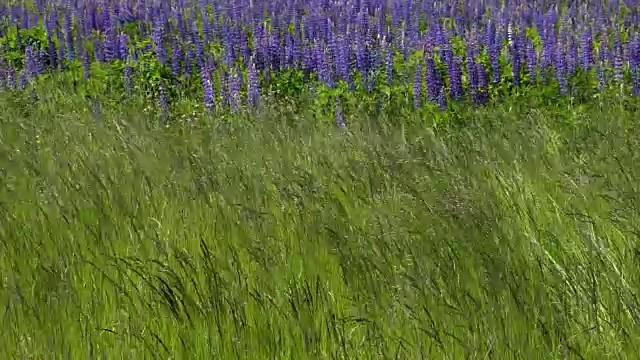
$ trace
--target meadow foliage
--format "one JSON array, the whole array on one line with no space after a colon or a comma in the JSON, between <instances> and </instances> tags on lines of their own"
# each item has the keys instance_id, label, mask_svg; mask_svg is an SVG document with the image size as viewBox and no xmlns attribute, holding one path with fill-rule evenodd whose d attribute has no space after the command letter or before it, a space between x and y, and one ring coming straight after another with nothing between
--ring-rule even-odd
<instances>
[{"instance_id":1,"label":"meadow foliage","mask_svg":"<svg viewBox=\"0 0 640 360\"><path fill-rule=\"evenodd\" d=\"M638 5L632 0L563 2L549 1L410 1L390 0L330 1L326 0L226 1L150 1L73 1L59 0L21 4L8 2L0 6L0 72L1 87L10 90L22 89L37 78L59 70L77 69L74 76L101 81L106 77L118 78L110 83L111 91L137 94L157 103L159 111L171 111L172 104L186 97L198 100L207 110L235 112L258 107L265 96L287 102L308 98L314 99L312 106L323 114L360 110L356 104L368 104L369 110L393 112L424 109L430 117L443 117L435 110L447 110L451 101L465 101L480 105L503 100L508 94L527 92L550 98L569 96L583 100L612 87L623 95L640 95L640 41Z\"/></svg>"},{"instance_id":2,"label":"meadow foliage","mask_svg":"<svg viewBox=\"0 0 640 360\"><path fill-rule=\"evenodd\" d=\"M640 33L639 0L549 1L545 0L10 0L0 2L0 358L213 359L636 359L640 349Z\"/></svg>"}]
</instances>

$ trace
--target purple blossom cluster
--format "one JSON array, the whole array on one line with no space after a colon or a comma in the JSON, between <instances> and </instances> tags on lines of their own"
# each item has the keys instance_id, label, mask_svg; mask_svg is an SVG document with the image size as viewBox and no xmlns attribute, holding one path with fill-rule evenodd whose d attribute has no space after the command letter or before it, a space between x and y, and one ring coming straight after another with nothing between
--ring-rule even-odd
<instances>
[{"instance_id":1,"label":"purple blossom cluster","mask_svg":"<svg viewBox=\"0 0 640 360\"><path fill-rule=\"evenodd\" d=\"M640 3L636 0L617 1L587 0L562 5L550 0L467 0L463 1L427 0L74 0L52 0L23 5L0 4L0 37L5 36L11 26L24 30L43 25L47 42L24 48L24 63L20 66L10 64L0 51L0 84L5 88L20 88L38 75L77 60L83 64L84 78L90 78L91 62L125 62L123 77L125 88L130 92L133 76L132 63L143 54L151 54L177 78L198 75L201 82L203 104L210 109L226 105L236 110L243 103L253 107L259 105L265 84L283 69L298 69L312 75L329 88L341 82L372 90L378 82L392 84L413 79L413 102L416 107L432 101L444 107L448 99L456 100L466 96L479 104L487 103L493 87L506 83L517 88L524 83L554 82L562 95L568 93L574 76L593 76L601 89L613 83L627 83L635 95L640 95ZM420 63L403 73L398 63L420 53ZM166 108L167 97L164 88L159 102ZM146 46L132 46L147 38Z\"/></svg>"}]
</instances>

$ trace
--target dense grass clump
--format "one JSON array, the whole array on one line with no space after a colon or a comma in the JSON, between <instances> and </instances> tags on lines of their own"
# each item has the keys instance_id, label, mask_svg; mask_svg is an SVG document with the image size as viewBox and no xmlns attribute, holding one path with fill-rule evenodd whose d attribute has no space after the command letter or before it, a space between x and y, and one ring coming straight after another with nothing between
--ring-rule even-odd
<instances>
[{"instance_id":1,"label":"dense grass clump","mask_svg":"<svg viewBox=\"0 0 640 360\"><path fill-rule=\"evenodd\" d=\"M354 1L296 0L40 0L0 3L0 358L211 359L635 359L640 349L640 180L640 131L640 7L635 1L362 0Z\"/></svg>"},{"instance_id":2,"label":"dense grass clump","mask_svg":"<svg viewBox=\"0 0 640 360\"><path fill-rule=\"evenodd\" d=\"M427 128L410 119L351 119L349 130L314 124L305 112L265 111L257 121L222 122L207 118L164 128L151 124L141 107L128 104L98 111L82 99L43 93L38 104L5 93L0 100L0 358L64 358L285 359L338 358L346 359L577 358L633 358L640 349L640 277L639 144L637 101L614 97L597 99L587 105L567 104L565 108L533 106L535 99L518 99L488 108L467 108L447 123Z\"/></svg>"}]
</instances>

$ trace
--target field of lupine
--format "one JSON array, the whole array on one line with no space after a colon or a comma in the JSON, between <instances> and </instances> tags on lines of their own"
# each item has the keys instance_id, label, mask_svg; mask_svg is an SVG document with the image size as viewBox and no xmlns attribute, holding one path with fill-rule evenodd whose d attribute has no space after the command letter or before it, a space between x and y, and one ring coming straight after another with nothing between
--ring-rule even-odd
<instances>
[{"instance_id":1,"label":"field of lupine","mask_svg":"<svg viewBox=\"0 0 640 360\"><path fill-rule=\"evenodd\" d=\"M519 0L197 0L7 0L0 3L0 358L323 359L635 359L640 349L640 68L640 2L636 0L527 1Z\"/></svg>"},{"instance_id":2,"label":"field of lupine","mask_svg":"<svg viewBox=\"0 0 640 360\"><path fill-rule=\"evenodd\" d=\"M640 95L640 6L634 1L582 1L560 5L553 1L455 1L293 1L130 1L38 1L28 6L2 4L0 11L2 88L13 91L23 89L41 77L50 78L55 70L72 71L74 85L90 95L104 92L104 87L127 96L145 96L164 118L187 97L213 111L236 111L259 106L264 97L288 98L305 93L314 99L314 107L321 117L331 112L341 124L344 112L365 102L376 112L401 107L449 109L449 102L467 100L480 105L538 86L546 88L549 97L570 95L583 100L611 86L620 87L621 94ZM93 86L76 83L95 78Z\"/></svg>"}]
</instances>

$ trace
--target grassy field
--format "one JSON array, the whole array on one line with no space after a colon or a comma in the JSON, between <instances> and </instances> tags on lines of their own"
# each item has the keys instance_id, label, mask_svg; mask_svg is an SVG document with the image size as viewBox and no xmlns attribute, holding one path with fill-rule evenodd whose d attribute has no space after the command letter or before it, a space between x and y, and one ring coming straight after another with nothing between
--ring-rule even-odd
<instances>
[{"instance_id":1,"label":"grassy field","mask_svg":"<svg viewBox=\"0 0 640 360\"><path fill-rule=\"evenodd\" d=\"M506 104L468 110L459 122L436 126L381 126L390 121L350 118L348 130L308 125L305 116L266 111L257 122L204 122L166 127L150 126L141 108L125 105L95 113L72 97L31 105L2 94L0 106L0 358L207 359L487 359L634 359L640 350L640 208L640 137L638 108L616 98L562 108Z\"/></svg>"}]
</instances>

